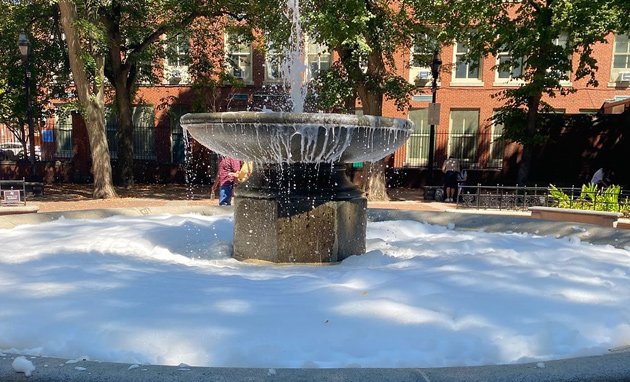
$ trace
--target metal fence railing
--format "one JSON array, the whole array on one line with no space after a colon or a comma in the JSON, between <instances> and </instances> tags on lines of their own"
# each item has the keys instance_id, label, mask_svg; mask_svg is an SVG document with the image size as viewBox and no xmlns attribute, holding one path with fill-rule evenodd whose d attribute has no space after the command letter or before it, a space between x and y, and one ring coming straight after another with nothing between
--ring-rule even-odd
<instances>
[{"instance_id":1,"label":"metal fence railing","mask_svg":"<svg viewBox=\"0 0 630 382\"><path fill-rule=\"evenodd\" d=\"M556 207L589 210L621 212L625 215L630 214L630 191L623 190L618 187L605 189L590 187L563 187L521 186L505 186L501 185L491 186L478 185L460 185L456 201L458 208L513 210L526 210L530 207L537 206Z\"/></svg>"},{"instance_id":2,"label":"metal fence railing","mask_svg":"<svg viewBox=\"0 0 630 382\"><path fill-rule=\"evenodd\" d=\"M156 158L155 143L155 127L134 127L133 132L133 141L134 159L147 160L153 160ZM106 131L109 149L110 149L110 155L112 159L118 159L118 139L116 126L112 124L107 126L107 131Z\"/></svg>"}]
</instances>

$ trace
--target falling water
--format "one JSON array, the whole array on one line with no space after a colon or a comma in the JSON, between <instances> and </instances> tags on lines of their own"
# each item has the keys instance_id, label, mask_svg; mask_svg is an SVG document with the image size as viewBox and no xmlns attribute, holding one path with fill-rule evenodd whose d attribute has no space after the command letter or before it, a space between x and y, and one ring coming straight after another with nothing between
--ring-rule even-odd
<instances>
[{"instance_id":1,"label":"falling water","mask_svg":"<svg viewBox=\"0 0 630 382\"><path fill-rule=\"evenodd\" d=\"M287 9L285 14L291 22L291 32L288 45L284 52L284 59L282 65L282 75L285 86L289 90L290 100L292 104L292 111L299 113L304 112L304 103L306 95L306 88L304 84L304 77L306 69L305 60L305 48L303 34L300 21L299 0L287 0Z\"/></svg>"}]
</instances>

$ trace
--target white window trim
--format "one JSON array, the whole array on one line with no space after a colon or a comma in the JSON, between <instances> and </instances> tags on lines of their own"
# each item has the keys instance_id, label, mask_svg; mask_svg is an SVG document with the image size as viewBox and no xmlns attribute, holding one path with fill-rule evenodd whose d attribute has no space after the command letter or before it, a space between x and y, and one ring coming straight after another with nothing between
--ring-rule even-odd
<instances>
[{"instance_id":1,"label":"white window trim","mask_svg":"<svg viewBox=\"0 0 630 382\"><path fill-rule=\"evenodd\" d=\"M169 64L168 58L165 58L163 65L163 84L182 85L190 84L189 67L188 65L181 65L178 63L174 65ZM166 50L167 48L167 40L165 35L164 40L163 49ZM181 35L182 37L186 37L185 35ZM176 48L179 49L179 46Z\"/></svg>"},{"instance_id":2,"label":"white window trim","mask_svg":"<svg viewBox=\"0 0 630 382\"><path fill-rule=\"evenodd\" d=\"M422 142L426 142L427 146L428 146L430 138L430 125L428 125L428 121L422 121L427 122L426 127L423 123L422 131L418 132L418 130L414 129L406 143L405 153L405 157L404 166L409 167L421 168L428 166L428 159L430 147L427 147L426 153L426 157L421 156L415 157L410 156L411 152L410 145L413 137L420 137ZM419 154L424 154L424 150L421 149ZM422 109L415 109L417 110L423 110Z\"/></svg>"},{"instance_id":3,"label":"white window trim","mask_svg":"<svg viewBox=\"0 0 630 382\"><path fill-rule=\"evenodd\" d=\"M510 73L510 78L499 78L499 71L498 66L500 62L500 58L504 56L513 56L508 52L499 52L496 57L496 66L494 71L495 75L493 86L500 86L517 87L522 85L526 82L520 78L514 79ZM523 70L523 68L520 69Z\"/></svg>"},{"instance_id":4,"label":"white window trim","mask_svg":"<svg viewBox=\"0 0 630 382\"><path fill-rule=\"evenodd\" d=\"M306 48L305 57L306 70L305 77L305 81L309 81L313 79L314 75L311 70L311 63L317 63L318 67L318 71L322 71L321 67L322 63L327 63L328 69L323 70L329 70L332 64L332 55L328 47L322 44L319 44L314 41L311 42L307 35L305 41ZM311 60L309 56L317 56L317 60Z\"/></svg>"},{"instance_id":5,"label":"white window trim","mask_svg":"<svg viewBox=\"0 0 630 382\"><path fill-rule=\"evenodd\" d=\"M311 71L311 62L317 62L320 68L322 63L327 61L329 69L332 65L332 54L329 50L329 48L324 45L309 41L309 36L304 36L304 43L306 47L304 54L304 59L303 63L305 66L304 77L303 82L308 82L313 78L313 74ZM265 57L264 72L264 78L263 82L266 84L276 84L284 82L284 78L282 76L277 78L273 77L270 71L272 67L271 63L268 57L277 55L272 49L268 49ZM308 49L314 46L317 46L317 61L312 61L309 57L311 54ZM278 63L281 69L282 71L282 63ZM327 60L322 60L322 57L327 57Z\"/></svg>"},{"instance_id":6,"label":"white window trim","mask_svg":"<svg viewBox=\"0 0 630 382\"><path fill-rule=\"evenodd\" d=\"M622 34L620 35L614 35L612 46L611 67L610 77L608 85L610 87L614 87L622 85L630 86L630 81L624 81L621 77L621 73L630 72L630 67L624 68L614 68L614 59L615 55L620 54L628 56L628 60L630 60L630 34ZM625 37L626 41L628 44L628 52L624 53L617 53L615 50L616 42L619 37Z\"/></svg>"},{"instance_id":7,"label":"white window trim","mask_svg":"<svg viewBox=\"0 0 630 382\"><path fill-rule=\"evenodd\" d=\"M278 55L274 50L268 48L265 56L264 69L264 80L263 80L265 84L277 84L283 82L282 71L282 64L281 62L274 64L269 59ZM280 72L280 76L276 77L272 76L273 65L277 65Z\"/></svg>"},{"instance_id":8,"label":"white window trim","mask_svg":"<svg viewBox=\"0 0 630 382\"><path fill-rule=\"evenodd\" d=\"M453 54L452 58L453 66L452 73L451 86L484 86L483 79L483 59L479 58L478 73L478 77L474 78L456 78L457 68L457 60L458 56L457 51L458 42L455 42L453 46Z\"/></svg>"},{"instance_id":9,"label":"white window trim","mask_svg":"<svg viewBox=\"0 0 630 382\"><path fill-rule=\"evenodd\" d=\"M470 137L474 140L475 148L476 160L478 161L479 157L479 143L478 139L480 122L480 109L472 109L452 109L449 114L449 132L447 145L447 149L448 157L452 157L458 159L461 165L469 167L474 168L478 167L478 163L479 162L475 162L475 158L462 158L454 153L454 147L452 147L453 137ZM453 134L453 113L460 111L477 111L477 130L471 133Z\"/></svg>"},{"instance_id":10,"label":"white window trim","mask_svg":"<svg viewBox=\"0 0 630 382\"><path fill-rule=\"evenodd\" d=\"M555 45L566 47L566 46L568 42L568 36L566 33L562 33L560 36L553 41ZM567 76L568 80L561 80L560 79L559 84L564 87L568 87L572 86L571 77L572 73L571 69L564 74ZM572 57L570 57L570 60L572 64Z\"/></svg>"},{"instance_id":11,"label":"white window trim","mask_svg":"<svg viewBox=\"0 0 630 382\"><path fill-rule=\"evenodd\" d=\"M497 134L497 128L499 127L504 131L504 125L500 124L493 123L491 132L490 137L489 149L488 156L488 163L486 167L491 168L500 169L503 167L503 163L505 156L505 141L501 143L503 150L502 156L499 158L494 158L493 153L495 149L495 145L497 145L496 139L500 138L502 134Z\"/></svg>"},{"instance_id":12,"label":"white window trim","mask_svg":"<svg viewBox=\"0 0 630 382\"><path fill-rule=\"evenodd\" d=\"M224 66L226 70L233 73L235 67L230 63L229 56L234 55L240 57L244 57L248 60L249 64L245 66L239 66L242 72L244 71L245 75L237 78L241 78L246 85L253 85L253 71L252 48L251 44L247 44L247 52L233 52L228 42L230 37L229 33L225 33L224 36Z\"/></svg>"},{"instance_id":13,"label":"white window trim","mask_svg":"<svg viewBox=\"0 0 630 382\"><path fill-rule=\"evenodd\" d=\"M419 66L413 65L415 52L415 45L410 48L410 58L409 75L408 82L417 86L426 87L431 87L432 85L433 78L430 66ZM427 78L419 78L422 72L422 76ZM438 77L438 85L439 83L439 75Z\"/></svg>"}]
</instances>

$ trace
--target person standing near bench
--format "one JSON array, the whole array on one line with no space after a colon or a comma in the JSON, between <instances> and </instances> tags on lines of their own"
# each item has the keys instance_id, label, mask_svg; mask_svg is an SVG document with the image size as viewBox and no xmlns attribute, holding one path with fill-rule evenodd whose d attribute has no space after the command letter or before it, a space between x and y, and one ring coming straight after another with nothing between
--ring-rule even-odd
<instances>
[{"instance_id":1,"label":"person standing near bench","mask_svg":"<svg viewBox=\"0 0 630 382\"><path fill-rule=\"evenodd\" d=\"M457 191L458 183L458 175L460 171L460 165L459 161L451 156L443 163L442 170L444 174L444 183L446 191L446 197L445 202L453 202L455 196Z\"/></svg>"}]
</instances>

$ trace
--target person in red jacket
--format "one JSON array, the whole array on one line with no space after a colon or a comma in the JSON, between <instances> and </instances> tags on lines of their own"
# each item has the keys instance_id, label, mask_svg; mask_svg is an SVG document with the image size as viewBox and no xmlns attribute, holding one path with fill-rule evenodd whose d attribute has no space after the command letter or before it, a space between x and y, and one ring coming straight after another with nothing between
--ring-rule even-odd
<instances>
[{"instance_id":1,"label":"person in red jacket","mask_svg":"<svg viewBox=\"0 0 630 382\"><path fill-rule=\"evenodd\" d=\"M231 205L231 200L232 198L234 185L241 167L241 164L239 160L229 157L222 157L219 163L218 168L219 199L219 205L222 206Z\"/></svg>"}]
</instances>

